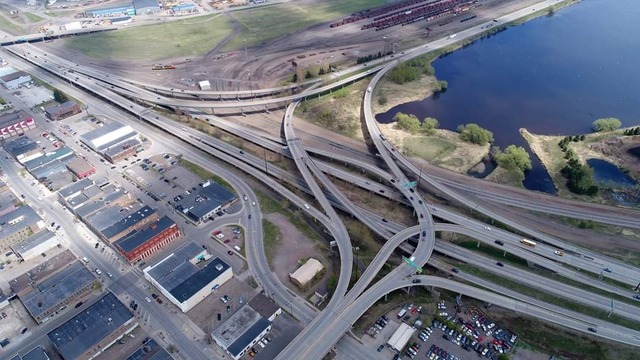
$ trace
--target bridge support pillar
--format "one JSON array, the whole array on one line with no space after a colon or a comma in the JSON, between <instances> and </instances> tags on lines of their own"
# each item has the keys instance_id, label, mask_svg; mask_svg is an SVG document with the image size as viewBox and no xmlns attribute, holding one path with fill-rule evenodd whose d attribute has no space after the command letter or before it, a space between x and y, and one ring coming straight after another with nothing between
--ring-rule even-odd
<instances>
[{"instance_id":1,"label":"bridge support pillar","mask_svg":"<svg viewBox=\"0 0 640 360\"><path fill-rule=\"evenodd\" d=\"M212 107L211 110L212 115L215 115L215 108Z\"/></svg>"},{"instance_id":2,"label":"bridge support pillar","mask_svg":"<svg viewBox=\"0 0 640 360\"><path fill-rule=\"evenodd\" d=\"M270 112L268 108L267 104L265 104L265 110L264 108L265 112L265 113L269 114Z\"/></svg>"}]
</instances>

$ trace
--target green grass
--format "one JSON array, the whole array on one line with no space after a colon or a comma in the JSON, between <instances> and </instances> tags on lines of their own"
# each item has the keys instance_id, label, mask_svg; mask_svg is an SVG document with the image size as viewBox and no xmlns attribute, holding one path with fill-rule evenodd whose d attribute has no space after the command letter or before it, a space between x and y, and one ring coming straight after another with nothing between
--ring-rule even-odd
<instances>
[{"instance_id":1,"label":"green grass","mask_svg":"<svg viewBox=\"0 0 640 360\"><path fill-rule=\"evenodd\" d=\"M299 31L314 25L347 16L356 11L374 7L384 4L386 0L322 0L324 1L311 4L298 5L292 2L284 4L256 8L232 12L231 17L237 21L241 28L240 33L223 48L227 50L241 49L245 38L248 46L265 42L289 34L294 34Z\"/></svg>"},{"instance_id":2,"label":"green grass","mask_svg":"<svg viewBox=\"0 0 640 360\"><path fill-rule=\"evenodd\" d=\"M17 25L2 15L0 15L0 29L1 29L8 32L12 34L18 34L22 31L22 27L18 25Z\"/></svg>"},{"instance_id":3,"label":"green grass","mask_svg":"<svg viewBox=\"0 0 640 360\"><path fill-rule=\"evenodd\" d=\"M528 267L527 261L510 253L506 252L506 256L503 256L505 252L504 251L489 245L486 245L481 243L479 248L477 247L478 241L460 241L457 245L472 251L483 253L504 263L506 263Z\"/></svg>"},{"instance_id":4,"label":"green grass","mask_svg":"<svg viewBox=\"0 0 640 360\"><path fill-rule=\"evenodd\" d=\"M231 185L221 177L212 173L208 170L185 159L181 159L178 164L201 178L204 180L210 179L216 182L223 187L235 194L235 191Z\"/></svg>"},{"instance_id":5,"label":"green grass","mask_svg":"<svg viewBox=\"0 0 640 360\"><path fill-rule=\"evenodd\" d=\"M406 154L410 154L424 159L433 161L448 155L452 153L456 148L455 144L445 139L434 136L422 136L420 137L409 137L404 139L403 144L403 150Z\"/></svg>"},{"instance_id":6,"label":"green grass","mask_svg":"<svg viewBox=\"0 0 640 360\"><path fill-rule=\"evenodd\" d=\"M306 236L313 240L322 240L321 236L305 222L302 212L299 210L292 211L287 208L288 204L288 201L279 202L269 196L260 190L254 189L254 192L258 198L261 211L266 214L271 213L278 213L286 215L293 225Z\"/></svg>"},{"instance_id":7,"label":"green grass","mask_svg":"<svg viewBox=\"0 0 640 360\"><path fill-rule=\"evenodd\" d=\"M277 226L265 219L262 220L263 232L263 240L265 255L267 259L270 266L272 265L272 260L281 242L281 234Z\"/></svg>"},{"instance_id":8,"label":"green grass","mask_svg":"<svg viewBox=\"0 0 640 360\"><path fill-rule=\"evenodd\" d=\"M64 44L69 48L79 51L89 57L105 59L130 60L145 60L153 61L173 57L204 55L218 44L232 32L226 17L215 15L209 15L160 24L148 25L71 38Z\"/></svg>"},{"instance_id":9,"label":"green grass","mask_svg":"<svg viewBox=\"0 0 640 360\"><path fill-rule=\"evenodd\" d=\"M28 12L24 12L23 15L25 15L30 22L32 23L36 23L40 21L44 20L44 18L32 13Z\"/></svg>"}]
</instances>

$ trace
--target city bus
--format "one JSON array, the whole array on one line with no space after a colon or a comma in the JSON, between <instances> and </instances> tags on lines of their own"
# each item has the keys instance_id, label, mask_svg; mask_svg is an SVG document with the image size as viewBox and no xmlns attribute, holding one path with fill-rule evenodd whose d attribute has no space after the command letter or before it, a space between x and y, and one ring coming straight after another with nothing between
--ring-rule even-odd
<instances>
[{"instance_id":1,"label":"city bus","mask_svg":"<svg viewBox=\"0 0 640 360\"><path fill-rule=\"evenodd\" d=\"M536 242L531 241L526 239L522 239L520 242L525 245L532 247L535 247L536 246Z\"/></svg>"}]
</instances>

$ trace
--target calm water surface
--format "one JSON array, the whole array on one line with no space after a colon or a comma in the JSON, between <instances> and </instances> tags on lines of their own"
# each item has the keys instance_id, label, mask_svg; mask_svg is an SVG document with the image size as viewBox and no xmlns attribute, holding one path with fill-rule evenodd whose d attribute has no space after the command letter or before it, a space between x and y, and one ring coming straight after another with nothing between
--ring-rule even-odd
<instances>
[{"instance_id":1,"label":"calm water surface","mask_svg":"<svg viewBox=\"0 0 640 360\"><path fill-rule=\"evenodd\" d=\"M640 123L640 0L585 0L580 3L561 10L550 17L542 17L512 28L488 39L480 40L468 47L434 62L437 77L448 82L449 90L437 98L431 98L398 106L377 117L380 122L388 122L397 111L414 114L421 119L427 116L438 118L442 128L454 130L460 124L473 122L494 132L495 144L502 147L512 144L526 147L526 143L519 134L518 129L523 127L536 134L576 134L589 132L591 124L597 118L613 116L621 119L625 126ZM550 179L539 161L531 153L534 167L527 175L524 183L526 188L555 193Z\"/></svg>"}]
</instances>

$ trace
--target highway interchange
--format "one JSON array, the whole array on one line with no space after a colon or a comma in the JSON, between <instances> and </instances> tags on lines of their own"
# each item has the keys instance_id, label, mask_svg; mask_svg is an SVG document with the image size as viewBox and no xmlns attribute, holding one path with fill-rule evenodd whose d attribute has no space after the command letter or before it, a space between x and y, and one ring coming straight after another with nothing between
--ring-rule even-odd
<instances>
[{"instance_id":1,"label":"highway interchange","mask_svg":"<svg viewBox=\"0 0 640 360\"><path fill-rule=\"evenodd\" d=\"M279 355L281 359L319 359L336 344L362 314L381 297L394 290L414 286L412 279L421 279L419 286L434 286L456 292L583 332L593 325L598 328L598 336L636 346L640 346L640 333L608 322L556 307L496 286L465 272L455 275L493 291L488 291L443 278L415 275L415 269L405 262L375 284L370 282L395 249L410 237L420 238L414 253L416 265L429 264L446 272L448 266L431 254L435 251L462 260L483 269L496 270L492 260L436 239L435 231L447 231L467 235L491 245L497 238L505 242L503 249L560 275L605 291L631 297L640 277L640 270L617 260L607 258L520 224L482 205L479 200L516 206L531 206L496 194L483 193L477 198L470 198L461 192L465 185L420 171L388 143L377 127L371 108L372 90L365 93L362 107L369 138L387 169L378 168L371 155L366 159L350 158L323 150L305 147L294 128L293 109L303 99L375 74L369 85L374 88L383 75L400 62L478 34L482 30L480 25L458 33L455 39L441 39L411 50L385 63L372 64L367 70L330 84L313 86L299 94L275 97L282 89L272 89L218 93L195 92L185 95L203 99L195 100L166 97L174 90L152 86L134 87L126 80L85 68L75 67L72 63L43 53L32 45L20 45L23 49L10 47L15 62L52 84L98 108L103 106L100 101L60 81L57 76L121 108L145 122L126 120L155 142L177 138L174 151L219 174L234 186L237 193L248 197L250 202L258 201L250 187L239 177L212 162L207 154L234 166L257 179L324 225L336 241L342 264L337 288L324 311L318 312L310 308L304 299L292 295L267 267L262 239L262 215L250 206L243 208L241 224L247 231L246 255L250 271L267 293L283 307L289 309L305 326L305 330ZM238 148L190 128L186 128L150 110L139 102L186 110L214 125L270 150L279 151L294 160L300 175L292 174L251 154L242 154ZM414 209L418 225L409 227L381 221L380 217L352 204L331 181L327 175L338 177L378 194L385 188L384 196L401 201ZM260 108L270 105L288 104L283 117L283 139L273 139L232 124L224 119L202 113L202 109L227 108ZM345 228L334 207L351 214L388 241L354 286L348 290L353 261L352 245ZM404 186L419 173L423 181L455 201L529 236L540 243L534 248L519 246L521 236L499 229L487 229L487 225L441 206L433 206L422 199L417 189ZM529 275L528 284L558 295L606 310L609 298L531 274L516 268L508 267L499 274L517 280ZM167 314L164 307L149 306L152 320L158 324L188 358L206 358L208 350L182 334L180 321ZM622 216L599 212L577 211L569 205L556 204L552 206L534 200L530 202L540 211L635 228L640 227L632 211ZM51 217L64 228L74 252L84 254L103 269L119 275L121 268L96 255L90 243L79 236L69 213L51 211ZM136 285L142 278L137 271L127 271L108 285L116 294L125 293L143 305L146 294ZM310 155L317 154L353 165L380 176L384 183L374 182ZM319 210L283 186L281 182L287 182L309 193L318 202ZM637 306L621 302L614 310L616 314L635 320L639 319ZM583 273L601 274L605 266L613 271L604 275L625 284L626 288L599 281ZM39 202L22 181L10 181L10 185L28 196L30 203ZM15 166L2 160L1 165L9 179L19 179ZM499 19L502 24L532 12L527 8ZM347 352L357 351L358 346L346 337L340 345ZM205 96L237 97L234 101L208 100ZM454 224L434 223L433 216L449 221ZM535 5L539 9L557 1L545 1ZM564 249L565 256L559 257L553 253L557 249ZM47 324L38 329L40 335L46 334ZM32 336L29 341L34 345L40 337ZM257 94L266 95L258 99L252 98ZM42 68L56 75L50 76Z\"/></svg>"}]
</instances>

